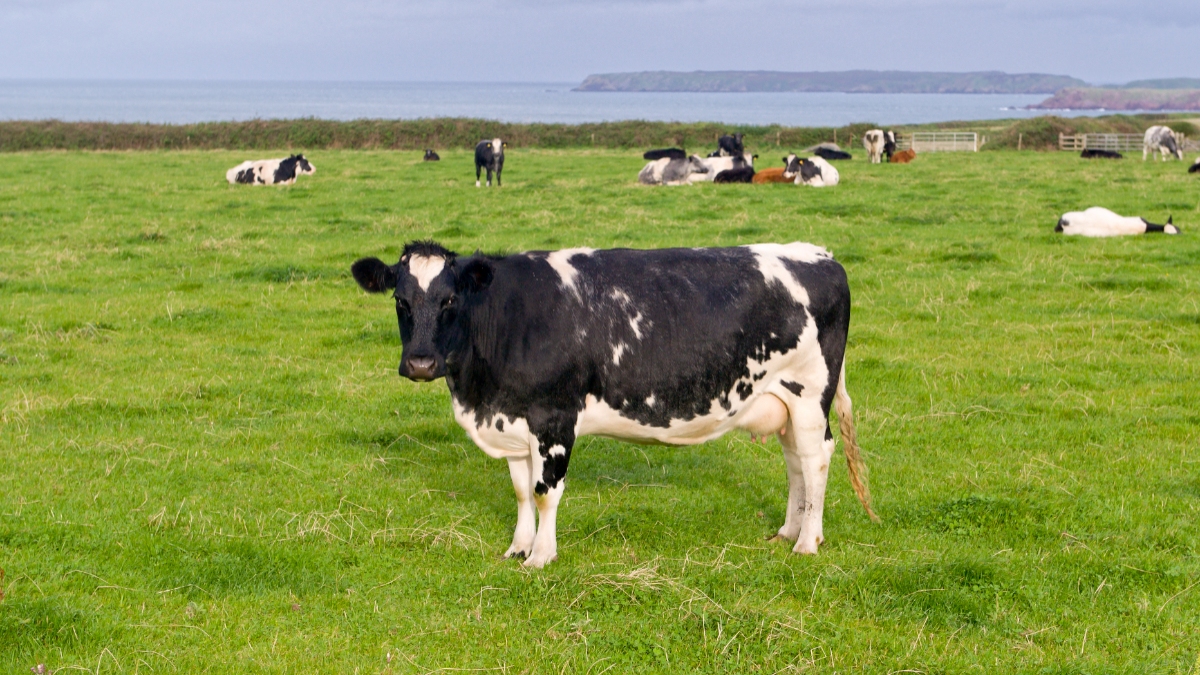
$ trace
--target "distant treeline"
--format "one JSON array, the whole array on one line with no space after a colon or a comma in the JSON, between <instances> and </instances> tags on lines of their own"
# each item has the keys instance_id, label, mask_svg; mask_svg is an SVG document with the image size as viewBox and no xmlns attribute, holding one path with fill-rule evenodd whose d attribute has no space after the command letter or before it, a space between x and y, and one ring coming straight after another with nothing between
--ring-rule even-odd
<instances>
[{"instance_id":1,"label":"distant treeline","mask_svg":"<svg viewBox=\"0 0 1200 675\"><path fill-rule=\"evenodd\" d=\"M174 125L44 121L0 121L0 151L77 150L257 150L378 149L382 150L471 149L481 139L501 137L513 148L600 148L640 150L663 147L682 147L695 153L715 149L717 137L726 133L743 133L748 150L775 146L793 150L833 140L853 151L860 149L863 132L881 125L862 123L836 127L795 127L630 121L573 125L561 124L511 124L476 119L438 118L434 119L332 121L315 119L265 120ZM1027 120L953 122L887 127L901 132L939 129L977 131L989 139L982 149L1024 148L1057 149L1057 133L1140 133L1152 124L1166 124L1192 138L1198 134L1194 124L1161 113L1082 118L1039 117Z\"/></svg>"}]
</instances>

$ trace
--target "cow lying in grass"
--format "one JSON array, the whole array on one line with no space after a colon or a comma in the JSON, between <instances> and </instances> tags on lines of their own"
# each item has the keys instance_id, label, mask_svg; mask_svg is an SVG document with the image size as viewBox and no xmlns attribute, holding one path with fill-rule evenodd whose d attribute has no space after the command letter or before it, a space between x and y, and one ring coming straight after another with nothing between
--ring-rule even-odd
<instances>
[{"instance_id":1,"label":"cow lying in grass","mask_svg":"<svg viewBox=\"0 0 1200 675\"><path fill-rule=\"evenodd\" d=\"M1191 173L1200 173L1200 158L1197 158L1193 164L1189 167L1188 172Z\"/></svg>"},{"instance_id":2,"label":"cow lying in grass","mask_svg":"<svg viewBox=\"0 0 1200 675\"><path fill-rule=\"evenodd\" d=\"M1081 212L1070 212L1062 215L1054 230L1067 235L1077 235L1091 237L1106 237L1152 233L1178 234L1179 230L1173 224L1173 217L1170 217L1165 225L1154 224L1139 217L1123 217L1103 207L1093 207Z\"/></svg>"},{"instance_id":3,"label":"cow lying in grass","mask_svg":"<svg viewBox=\"0 0 1200 675\"><path fill-rule=\"evenodd\" d=\"M1082 150L1080 157L1086 159L1123 159L1123 155L1119 152L1100 149L1089 148Z\"/></svg>"},{"instance_id":4,"label":"cow lying in grass","mask_svg":"<svg viewBox=\"0 0 1200 675\"><path fill-rule=\"evenodd\" d=\"M910 163L916 156L916 151L910 148L905 150L894 153L889 159L889 163L906 164Z\"/></svg>"},{"instance_id":5,"label":"cow lying in grass","mask_svg":"<svg viewBox=\"0 0 1200 675\"><path fill-rule=\"evenodd\" d=\"M786 167L772 167L757 171L750 182L756 184L779 183L793 183L794 177L786 173Z\"/></svg>"},{"instance_id":6,"label":"cow lying in grass","mask_svg":"<svg viewBox=\"0 0 1200 675\"><path fill-rule=\"evenodd\" d=\"M709 171L708 167L704 164L704 160L696 155L687 156L684 150L676 148L649 150L642 156L650 161L638 174L639 183L650 185L676 185L689 184L695 174L704 174Z\"/></svg>"},{"instance_id":7,"label":"cow lying in grass","mask_svg":"<svg viewBox=\"0 0 1200 675\"><path fill-rule=\"evenodd\" d=\"M743 152L736 155L724 157L709 157L699 159L709 171L702 173L697 173L689 176L689 182L713 182L718 174L731 170L740 170L748 167L752 169L754 160L756 156L749 152ZM749 175L753 176L753 170Z\"/></svg>"},{"instance_id":8,"label":"cow lying in grass","mask_svg":"<svg viewBox=\"0 0 1200 675\"><path fill-rule=\"evenodd\" d=\"M740 428L754 435L778 434L784 454L789 486L785 519L775 537L795 542L794 553L815 554L822 542L827 473L835 446L828 415L835 408L852 485L868 514L874 519L846 387L844 361L850 318L850 291L845 270L824 248L802 243L709 248L534 251L506 256L458 256L433 242L411 242L393 266L369 257L352 265L352 276L365 291L392 294L401 337L400 375L422 383L445 377L456 421L484 453L507 462L517 501L517 525L506 556L525 558L524 566L540 568L557 558L556 518L573 449L580 436L593 435L640 443L687 445L703 443Z\"/></svg>"},{"instance_id":9,"label":"cow lying in grass","mask_svg":"<svg viewBox=\"0 0 1200 675\"><path fill-rule=\"evenodd\" d=\"M311 175L315 173L315 168L301 153L285 158L251 161L246 161L228 170L226 174L227 181L231 184L274 185L293 185L298 175Z\"/></svg>"},{"instance_id":10,"label":"cow lying in grass","mask_svg":"<svg viewBox=\"0 0 1200 675\"><path fill-rule=\"evenodd\" d=\"M792 175L794 184L815 187L836 186L840 181L840 174L830 163L820 157L802 158L793 154L786 157L787 163L784 175Z\"/></svg>"}]
</instances>

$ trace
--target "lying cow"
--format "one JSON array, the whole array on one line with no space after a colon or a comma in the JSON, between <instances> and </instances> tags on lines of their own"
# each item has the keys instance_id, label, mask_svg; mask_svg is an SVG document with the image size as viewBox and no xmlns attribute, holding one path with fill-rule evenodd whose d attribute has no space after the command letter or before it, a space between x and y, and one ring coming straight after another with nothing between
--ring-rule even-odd
<instances>
[{"instance_id":1,"label":"lying cow","mask_svg":"<svg viewBox=\"0 0 1200 675\"><path fill-rule=\"evenodd\" d=\"M787 157L785 175L792 175L794 184L815 187L836 186L840 181L840 175L836 168L820 157L802 158L792 154Z\"/></svg>"},{"instance_id":2,"label":"lying cow","mask_svg":"<svg viewBox=\"0 0 1200 675\"><path fill-rule=\"evenodd\" d=\"M726 183L752 183L756 173L753 166L744 166L739 168L726 169L716 174L713 182L721 184Z\"/></svg>"},{"instance_id":3,"label":"lying cow","mask_svg":"<svg viewBox=\"0 0 1200 675\"><path fill-rule=\"evenodd\" d=\"M315 167L301 153L285 158L251 161L246 161L228 170L226 174L227 181L231 184L274 185L293 185L298 175L311 175L315 173Z\"/></svg>"},{"instance_id":4,"label":"lying cow","mask_svg":"<svg viewBox=\"0 0 1200 675\"><path fill-rule=\"evenodd\" d=\"M1086 159L1123 159L1123 155L1121 153L1114 151L1099 149L1090 148L1082 150L1080 157Z\"/></svg>"},{"instance_id":5,"label":"lying cow","mask_svg":"<svg viewBox=\"0 0 1200 675\"><path fill-rule=\"evenodd\" d=\"M666 157L650 161L638 174L639 183L650 185L676 185L691 184L695 175L708 173L709 169L704 163L703 159L696 155L692 155L684 158Z\"/></svg>"},{"instance_id":6,"label":"lying cow","mask_svg":"<svg viewBox=\"0 0 1200 675\"><path fill-rule=\"evenodd\" d=\"M1168 154L1175 156L1180 160L1184 159L1183 149L1179 147L1174 131L1165 126L1153 126L1146 130L1144 137L1143 160L1146 161L1148 155L1159 154L1162 161L1166 161Z\"/></svg>"},{"instance_id":7,"label":"lying cow","mask_svg":"<svg viewBox=\"0 0 1200 675\"><path fill-rule=\"evenodd\" d=\"M786 166L784 167L773 167L764 169L756 172L751 181L755 184L780 183L793 183L794 179L794 175L790 175L786 173Z\"/></svg>"},{"instance_id":8,"label":"lying cow","mask_svg":"<svg viewBox=\"0 0 1200 675\"><path fill-rule=\"evenodd\" d=\"M871 164L878 164L882 162L882 158L886 155L889 161L892 155L896 150L896 140L894 132L877 129L866 131L863 138L863 144L868 153Z\"/></svg>"},{"instance_id":9,"label":"lying cow","mask_svg":"<svg viewBox=\"0 0 1200 675\"><path fill-rule=\"evenodd\" d=\"M393 266L371 257L357 260L350 271L363 289L374 293L393 292L402 346L399 375L422 383L445 377L456 421L486 455L507 460L517 500L517 523L507 556L525 557L524 566L539 568L556 559L556 514L573 448L580 436L597 435L640 443L691 445L712 440L735 428L756 435L777 433L784 450L789 484L786 517L776 537L795 541L793 552L814 555L822 541L827 472L835 445L827 417L834 402L853 488L873 520L864 467L856 440L844 366L851 305L846 271L826 250L806 243L767 244L715 249L613 250L573 249L494 256L460 257L433 242L412 242Z\"/></svg>"},{"instance_id":10,"label":"lying cow","mask_svg":"<svg viewBox=\"0 0 1200 675\"><path fill-rule=\"evenodd\" d=\"M440 161L440 156L432 149L426 149L423 157L423 161Z\"/></svg>"},{"instance_id":11,"label":"lying cow","mask_svg":"<svg viewBox=\"0 0 1200 675\"><path fill-rule=\"evenodd\" d=\"M1200 172L1200 158L1197 158L1193 164L1188 168L1188 173L1196 173Z\"/></svg>"},{"instance_id":12,"label":"lying cow","mask_svg":"<svg viewBox=\"0 0 1200 675\"><path fill-rule=\"evenodd\" d=\"M689 182L712 182L717 174L729 170L753 167L753 162L756 156L748 152L743 152L737 155L725 157L707 157L700 160L708 170L707 172L694 174L689 177Z\"/></svg>"},{"instance_id":13,"label":"lying cow","mask_svg":"<svg viewBox=\"0 0 1200 675\"><path fill-rule=\"evenodd\" d=\"M813 154L814 154L826 160L831 161L848 160L852 159L852 155L850 153L843 151L819 146L813 149Z\"/></svg>"},{"instance_id":14,"label":"lying cow","mask_svg":"<svg viewBox=\"0 0 1200 675\"><path fill-rule=\"evenodd\" d=\"M678 148L666 148L664 149L655 149L647 151L643 154L643 158L647 160L656 160L665 158L670 159L684 159L688 156L685 150Z\"/></svg>"},{"instance_id":15,"label":"lying cow","mask_svg":"<svg viewBox=\"0 0 1200 675\"><path fill-rule=\"evenodd\" d=\"M1178 234L1179 230L1173 224L1173 217L1170 217L1165 225L1154 224L1139 217L1123 217L1103 207L1093 207L1081 212L1070 212L1062 215L1054 230L1067 235L1078 235L1090 237L1107 237L1161 232L1167 234Z\"/></svg>"},{"instance_id":16,"label":"lying cow","mask_svg":"<svg viewBox=\"0 0 1200 675\"><path fill-rule=\"evenodd\" d=\"M910 148L905 150L894 153L889 159L889 163L908 164L916 157L916 151Z\"/></svg>"},{"instance_id":17,"label":"lying cow","mask_svg":"<svg viewBox=\"0 0 1200 675\"><path fill-rule=\"evenodd\" d=\"M486 170L487 187L491 187L493 171L495 174L497 187L501 186L501 174L504 162L504 148L508 145L499 138L480 140L475 149L476 187L480 187L481 170Z\"/></svg>"}]
</instances>

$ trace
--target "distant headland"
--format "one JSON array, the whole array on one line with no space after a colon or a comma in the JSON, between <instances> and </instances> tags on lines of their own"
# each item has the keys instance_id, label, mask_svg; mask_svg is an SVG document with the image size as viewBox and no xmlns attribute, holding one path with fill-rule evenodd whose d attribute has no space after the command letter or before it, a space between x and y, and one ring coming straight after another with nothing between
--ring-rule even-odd
<instances>
[{"instance_id":1,"label":"distant headland","mask_svg":"<svg viewBox=\"0 0 1200 675\"><path fill-rule=\"evenodd\" d=\"M590 75L573 91L592 92L838 92L853 93L959 93L982 94L1052 94L1067 87L1088 87L1087 82L1068 76L1032 73L1012 74L996 71L955 73L949 72L925 72L852 70L836 72L726 71L701 71L687 72L655 71Z\"/></svg>"}]
</instances>

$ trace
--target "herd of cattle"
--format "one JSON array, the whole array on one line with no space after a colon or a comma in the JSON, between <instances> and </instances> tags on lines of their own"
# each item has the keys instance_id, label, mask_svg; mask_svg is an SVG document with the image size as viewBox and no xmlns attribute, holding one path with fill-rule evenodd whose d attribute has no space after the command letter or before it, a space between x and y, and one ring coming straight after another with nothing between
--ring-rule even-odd
<instances>
[{"instance_id":1,"label":"herd of cattle","mask_svg":"<svg viewBox=\"0 0 1200 675\"><path fill-rule=\"evenodd\" d=\"M802 157L792 153L782 158L783 166L756 170L753 163L759 156L745 150L742 133L719 136L716 150L704 157L676 148L655 149L643 153L647 163L636 177L641 184L676 186L702 182L725 183L788 183L813 187L837 186L841 175L831 162L852 159L851 155L833 143L822 143L810 148L811 156ZM1175 235L1179 231L1170 220L1161 226L1137 217L1123 217L1099 206L1080 212L1071 212L1060 218L1054 230L1063 234L1099 237L1157 232ZM226 172L230 184L291 185L299 175L313 175L316 169L301 153L285 158L244 162ZM898 152L896 134L890 130L872 129L864 134L862 142L871 163L910 163L917 155L911 148ZM476 186L480 187L485 171L487 186L491 187L493 178L500 187L507 143L499 138L480 140L475 149ZM1164 162L1169 157L1184 159L1183 149L1174 131L1165 126L1151 126L1144 134L1143 161L1156 155ZM1081 157L1088 159L1123 159L1120 152L1090 148L1082 151ZM432 149L426 149L423 161L438 161L441 157ZM1200 173L1200 158L1188 168L1188 173Z\"/></svg>"}]
</instances>

